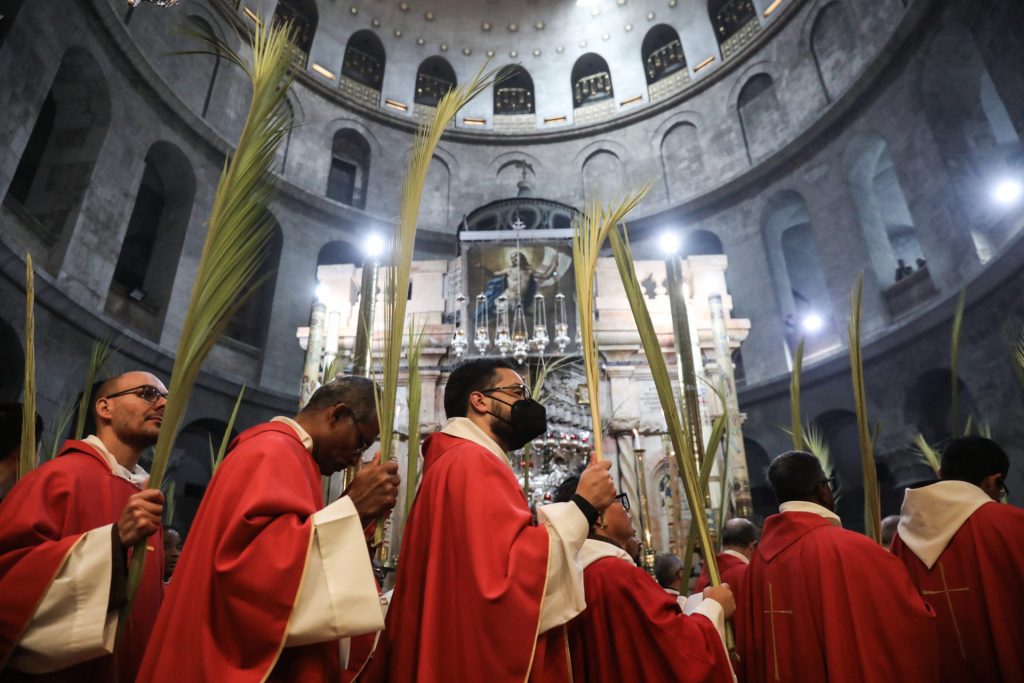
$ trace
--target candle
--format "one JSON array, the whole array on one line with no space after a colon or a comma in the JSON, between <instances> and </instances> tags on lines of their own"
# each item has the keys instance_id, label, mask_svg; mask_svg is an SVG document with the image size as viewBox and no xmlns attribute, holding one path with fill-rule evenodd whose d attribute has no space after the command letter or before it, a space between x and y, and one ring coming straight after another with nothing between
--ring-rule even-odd
<instances>
[{"instance_id":1,"label":"candle","mask_svg":"<svg viewBox=\"0 0 1024 683\"><path fill-rule=\"evenodd\" d=\"M643 450L643 444L639 433L637 429L633 429L633 436L634 434L633 443L633 451Z\"/></svg>"}]
</instances>

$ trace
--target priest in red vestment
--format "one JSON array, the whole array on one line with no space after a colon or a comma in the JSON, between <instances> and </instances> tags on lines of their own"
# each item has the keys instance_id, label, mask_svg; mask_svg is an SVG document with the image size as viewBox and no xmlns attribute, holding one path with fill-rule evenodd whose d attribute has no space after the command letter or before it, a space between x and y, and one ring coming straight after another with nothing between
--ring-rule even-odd
<instances>
[{"instance_id":1,"label":"priest in red vestment","mask_svg":"<svg viewBox=\"0 0 1024 683\"><path fill-rule=\"evenodd\" d=\"M667 593L643 570L638 567L625 548L634 533L627 494L620 494L592 527L580 555L583 569L587 608L567 625L574 683L646 683L650 681L675 681L681 683L732 683L733 677L724 641L725 622L736 608L729 586L708 588L692 616L684 615L673 596ZM578 478L572 477L560 485L556 501L568 499L576 489Z\"/></svg>"},{"instance_id":2,"label":"priest in red vestment","mask_svg":"<svg viewBox=\"0 0 1024 683\"><path fill-rule=\"evenodd\" d=\"M340 675L339 639L376 630L384 624L363 530L368 523L394 506L397 494L397 463L364 465L343 497L323 508L321 478L354 463L379 435L371 379L344 376L320 387L295 419L279 417L241 433L212 479L195 518L167 594L139 676L148 683L275 681L309 683L337 680Z\"/></svg>"},{"instance_id":3,"label":"priest in red vestment","mask_svg":"<svg viewBox=\"0 0 1024 683\"><path fill-rule=\"evenodd\" d=\"M167 394L164 385L149 372L129 372L100 384L93 407L97 435L64 443L58 456L29 473L13 489L0 507L0 680L134 682L162 597L163 545L160 530L164 497L160 491L145 488L149 475L137 464L142 452L157 441ZM148 537L146 571L116 655L112 655L119 608L123 605L130 547Z\"/></svg>"},{"instance_id":4,"label":"priest in red vestment","mask_svg":"<svg viewBox=\"0 0 1024 683\"><path fill-rule=\"evenodd\" d=\"M722 551L716 555L717 564L721 577L721 582L728 584L735 594L739 593L744 575L755 550L759 536L759 530L751 521L743 518L733 518L724 523L721 535ZM705 565L695 584L693 592L700 592L710 585L710 579Z\"/></svg>"},{"instance_id":5,"label":"priest in red vestment","mask_svg":"<svg viewBox=\"0 0 1024 683\"><path fill-rule=\"evenodd\" d=\"M423 479L405 526L396 585L381 638L366 680L399 683L520 683L531 681L570 681L564 624L584 609L583 582L578 556L592 522L612 503L615 493L606 462L590 466L583 475L574 501L538 507L536 524L507 456L547 430L544 407L529 398L530 393L512 364L502 359L474 359L454 369L446 385L444 403L449 420L444 429L425 440Z\"/></svg>"},{"instance_id":6,"label":"priest in red vestment","mask_svg":"<svg viewBox=\"0 0 1024 683\"><path fill-rule=\"evenodd\" d=\"M953 440L943 452L939 482L917 489L907 489L892 552L904 562L917 589L935 608L942 647L940 651L941 682L1024 681L1024 510L995 502L1003 498L1009 466L1008 455L994 442L977 435Z\"/></svg>"},{"instance_id":7,"label":"priest in red vestment","mask_svg":"<svg viewBox=\"0 0 1024 683\"><path fill-rule=\"evenodd\" d=\"M866 537L841 528L829 483L815 455L790 451L775 458L769 469L769 479L781 512L766 519L759 545L743 580L735 618L740 678L748 683L786 682L795 683L859 683L932 682L938 678L938 644L934 611L921 599L900 560Z\"/></svg>"}]
</instances>

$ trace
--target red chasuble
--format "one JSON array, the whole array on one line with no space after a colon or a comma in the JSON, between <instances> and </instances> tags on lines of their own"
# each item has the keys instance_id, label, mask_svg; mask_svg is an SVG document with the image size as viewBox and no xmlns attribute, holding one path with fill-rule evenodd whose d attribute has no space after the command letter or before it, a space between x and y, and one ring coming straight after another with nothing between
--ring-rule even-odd
<instances>
[{"instance_id":1,"label":"red chasuble","mask_svg":"<svg viewBox=\"0 0 1024 683\"><path fill-rule=\"evenodd\" d=\"M940 656L941 682L1024 681L1024 510L993 502L982 505L962 524L930 570L908 547L898 533L894 538L892 552L906 564L913 582L936 611L941 645Z\"/></svg>"},{"instance_id":2,"label":"red chasuble","mask_svg":"<svg viewBox=\"0 0 1024 683\"><path fill-rule=\"evenodd\" d=\"M19 674L4 668L40 602L74 546L85 532L116 522L131 495L140 490L128 481L113 474L106 460L84 441L68 440L56 459L42 465L23 478L0 505L0 679L51 681L134 681L158 611L163 590L163 552L162 533L158 532L147 539L148 556L141 586L116 656L108 655L50 674L32 677Z\"/></svg>"},{"instance_id":3,"label":"red chasuble","mask_svg":"<svg viewBox=\"0 0 1024 683\"><path fill-rule=\"evenodd\" d=\"M220 683L272 680L303 683L336 680L339 675L338 642L329 642L284 649L287 625L297 597L312 538L312 515L323 507L321 478L318 468L290 425L272 422L252 427L236 438L205 493L167 593L140 676L147 683L201 681Z\"/></svg>"},{"instance_id":4,"label":"red chasuble","mask_svg":"<svg viewBox=\"0 0 1024 683\"><path fill-rule=\"evenodd\" d=\"M524 495L511 469L493 453L471 441L436 432L424 441L424 475L404 530L396 587L367 680L383 683L520 683L527 681L570 681L563 626L538 635L541 602L544 594L549 550L548 530L535 525Z\"/></svg>"},{"instance_id":5,"label":"red chasuble","mask_svg":"<svg viewBox=\"0 0 1024 683\"><path fill-rule=\"evenodd\" d=\"M587 609L567 624L574 683L649 683L661 681L732 683L732 675L724 645L712 622L702 615L687 616L682 614L674 596L667 593L641 569L617 557L604 557L584 568L584 579Z\"/></svg>"},{"instance_id":6,"label":"red chasuble","mask_svg":"<svg viewBox=\"0 0 1024 683\"><path fill-rule=\"evenodd\" d=\"M938 680L938 654L934 612L922 601L899 560L865 536L833 526L829 520L810 512L787 512L766 518L761 540L745 576L733 622L736 628L740 680L752 683L783 681L791 683L926 683Z\"/></svg>"},{"instance_id":7,"label":"red chasuble","mask_svg":"<svg viewBox=\"0 0 1024 683\"><path fill-rule=\"evenodd\" d=\"M716 558L722 582L728 584L734 595L738 595L740 590L743 577L749 565L741 559L729 554L719 553ZM710 585L710 579L705 565L694 586L694 593L700 593Z\"/></svg>"}]
</instances>

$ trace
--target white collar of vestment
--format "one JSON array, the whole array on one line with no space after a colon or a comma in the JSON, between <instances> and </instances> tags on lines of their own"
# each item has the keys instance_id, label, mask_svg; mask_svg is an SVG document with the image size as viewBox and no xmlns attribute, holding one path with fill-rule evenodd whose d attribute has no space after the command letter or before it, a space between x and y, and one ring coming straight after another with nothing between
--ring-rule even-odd
<instances>
[{"instance_id":1,"label":"white collar of vestment","mask_svg":"<svg viewBox=\"0 0 1024 683\"><path fill-rule=\"evenodd\" d=\"M833 525L841 528L842 524L841 520L835 513L820 505L807 501L790 501L782 503L779 507L780 513L793 512L808 512L816 514L830 521Z\"/></svg>"},{"instance_id":2,"label":"white collar of vestment","mask_svg":"<svg viewBox=\"0 0 1024 683\"><path fill-rule=\"evenodd\" d=\"M663 586L663 590L667 593L673 596L678 597L681 595L680 592L672 588L664 587Z\"/></svg>"},{"instance_id":3,"label":"white collar of vestment","mask_svg":"<svg viewBox=\"0 0 1024 683\"><path fill-rule=\"evenodd\" d=\"M312 453L313 445L312 437L300 426L298 422L291 418L284 416L277 416L271 419L271 422L278 422L286 425L292 428L296 433L305 449Z\"/></svg>"},{"instance_id":4,"label":"white collar of vestment","mask_svg":"<svg viewBox=\"0 0 1024 683\"><path fill-rule=\"evenodd\" d=\"M739 559L745 564L749 564L750 560L743 554L735 550L731 549L723 549L722 554L731 556Z\"/></svg>"},{"instance_id":5,"label":"white collar of vestment","mask_svg":"<svg viewBox=\"0 0 1024 683\"><path fill-rule=\"evenodd\" d=\"M89 435L83 440L101 455L113 474L117 477L124 479L135 486L140 489L143 489L149 478L148 474L142 467L137 464L130 470L121 465L109 451L104 443L96 435Z\"/></svg>"},{"instance_id":6,"label":"white collar of vestment","mask_svg":"<svg viewBox=\"0 0 1024 683\"><path fill-rule=\"evenodd\" d=\"M585 540L578 557L584 569L598 560L608 557L614 557L626 561L631 565L635 566L635 562L626 551L611 543L600 540L589 538Z\"/></svg>"},{"instance_id":7,"label":"white collar of vestment","mask_svg":"<svg viewBox=\"0 0 1024 683\"><path fill-rule=\"evenodd\" d=\"M906 490L898 528L899 536L907 547L930 569L948 545L952 538L972 514L984 504L995 503L982 489L968 482L951 480L938 482L921 488Z\"/></svg>"},{"instance_id":8,"label":"white collar of vestment","mask_svg":"<svg viewBox=\"0 0 1024 683\"><path fill-rule=\"evenodd\" d=\"M450 436L470 441L490 451L503 462L511 468L511 463L506 454L496 442L478 426L466 417L455 417L449 419L441 432Z\"/></svg>"}]
</instances>

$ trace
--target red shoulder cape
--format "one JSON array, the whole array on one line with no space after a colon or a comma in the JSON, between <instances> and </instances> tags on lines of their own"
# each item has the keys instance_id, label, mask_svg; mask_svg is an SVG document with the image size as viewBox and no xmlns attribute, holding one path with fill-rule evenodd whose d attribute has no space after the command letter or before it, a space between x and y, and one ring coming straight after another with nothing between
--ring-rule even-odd
<instances>
[{"instance_id":1,"label":"red shoulder cape","mask_svg":"<svg viewBox=\"0 0 1024 683\"><path fill-rule=\"evenodd\" d=\"M0 505L0 671L10 657L43 596L73 548L85 532L117 521L129 497L140 490L129 482L113 474L103 457L84 441L70 440L64 443L57 458L38 467L21 480ZM161 531L146 542L152 550L148 555L142 584L117 654L98 658L34 680L61 681L112 681L116 669L121 681L133 681L137 672L159 608L163 589L163 547Z\"/></svg>"},{"instance_id":2,"label":"red shoulder cape","mask_svg":"<svg viewBox=\"0 0 1024 683\"><path fill-rule=\"evenodd\" d=\"M567 625L574 683L645 683L660 681L732 683L732 676L725 649L713 624L705 616L683 616L674 596L669 595L644 571L616 557L607 557L595 561L584 570L587 609Z\"/></svg>"},{"instance_id":3,"label":"red shoulder cape","mask_svg":"<svg viewBox=\"0 0 1024 683\"><path fill-rule=\"evenodd\" d=\"M905 563L912 581L936 611L941 645L940 656L941 678L942 682L1024 681L1024 562L1024 509L993 503L982 504L961 527L930 571L896 534L891 551Z\"/></svg>"},{"instance_id":4,"label":"red shoulder cape","mask_svg":"<svg viewBox=\"0 0 1024 683\"><path fill-rule=\"evenodd\" d=\"M858 683L927 682L938 680L938 655L934 612L922 601L899 560L866 537L834 526L819 515L803 512L787 512L766 518L761 541L745 576L735 617L740 679L752 683L783 681L794 683Z\"/></svg>"},{"instance_id":5,"label":"red shoulder cape","mask_svg":"<svg viewBox=\"0 0 1024 683\"><path fill-rule=\"evenodd\" d=\"M140 673L140 679L153 683L191 681L240 682L270 680L293 681L320 681L336 679L339 667L337 642L282 649L288 623L298 592L312 536L311 516L322 507L322 479L312 458L289 425L271 422L254 427L238 435L204 495L176 569Z\"/></svg>"},{"instance_id":6,"label":"red shoulder cape","mask_svg":"<svg viewBox=\"0 0 1024 683\"><path fill-rule=\"evenodd\" d=\"M722 582L728 584L734 595L738 595L743 577L749 564L734 556L723 553L718 553L716 559ZM701 592L710 585L710 579L705 565L702 569L701 573L694 585L694 593Z\"/></svg>"},{"instance_id":7,"label":"red shoulder cape","mask_svg":"<svg viewBox=\"0 0 1024 683\"><path fill-rule=\"evenodd\" d=\"M424 475L405 527L394 594L381 637L366 680L429 683L523 683L529 674L531 680L569 681L569 673L565 650L564 628L559 627L537 637L549 550L549 536L545 528L536 526L521 489L510 468L489 451L467 440L436 432L424 444Z\"/></svg>"}]
</instances>

